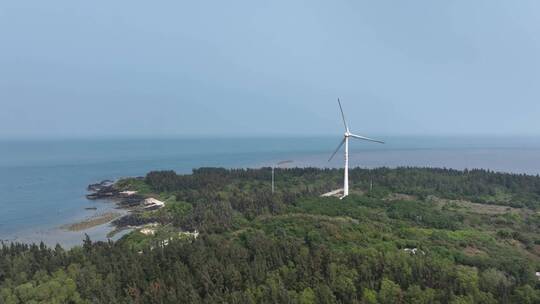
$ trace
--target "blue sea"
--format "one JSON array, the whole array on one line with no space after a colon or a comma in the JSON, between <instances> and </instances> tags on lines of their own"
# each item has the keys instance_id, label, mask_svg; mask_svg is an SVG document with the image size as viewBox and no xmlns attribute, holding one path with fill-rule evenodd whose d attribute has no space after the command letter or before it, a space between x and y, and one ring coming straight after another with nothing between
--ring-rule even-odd
<instances>
[{"instance_id":1,"label":"blue sea","mask_svg":"<svg viewBox=\"0 0 540 304\"><path fill-rule=\"evenodd\" d=\"M85 198L87 185L106 179L114 179L130 176L141 176L152 170L174 170L180 173L188 173L194 168L205 166L215 166L231 168L268 166L282 160L293 160L292 166L342 167L342 157L337 157L331 162L326 161L341 139L336 137L286 138L180 138L156 139L113 139L0 141L0 241L43 242L50 245L60 244L69 247L80 244L86 232L93 240L104 240L111 227L107 224L79 232L70 232L60 228L64 225L77 222L94 215L114 209L114 204L106 201L90 201ZM457 168L481 168L504 172L540 174L540 137L468 137L388 136L383 138L388 144L382 145L358 141L351 143L351 166L372 167L419 166ZM96 210L86 210L85 207L96 207Z\"/></svg>"}]
</instances>

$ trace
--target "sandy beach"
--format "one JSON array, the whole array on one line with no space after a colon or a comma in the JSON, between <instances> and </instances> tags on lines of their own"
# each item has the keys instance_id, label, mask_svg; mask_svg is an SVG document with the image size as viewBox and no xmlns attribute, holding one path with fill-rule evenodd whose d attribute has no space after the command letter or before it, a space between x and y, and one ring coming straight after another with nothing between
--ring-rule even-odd
<instances>
[{"instance_id":1,"label":"sandy beach","mask_svg":"<svg viewBox=\"0 0 540 304\"><path fill-rule=\"evenodd\" d=\"M64 225L60 228L70 231L81 231L85 230L101 225L108 223L121 216L122 214L118 212L114 212L110 211L112 212L107 212L93 215L93 216L87 218L82 221L75 223Z\"/></svg>"}]
</instances>

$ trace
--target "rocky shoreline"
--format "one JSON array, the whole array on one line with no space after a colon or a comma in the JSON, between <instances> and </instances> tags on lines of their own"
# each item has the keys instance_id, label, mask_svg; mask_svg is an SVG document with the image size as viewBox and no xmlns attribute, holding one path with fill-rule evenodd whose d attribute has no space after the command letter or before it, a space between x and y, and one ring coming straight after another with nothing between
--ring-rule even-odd
<instances>
[{"instance_id":1,"label":"rocky shoreline","mask_svg":"<svg viewBox=\"0 0 540 304\"><path fill-rule=\"evenodd\" d=\"M111 200L115 201L119 206L126 208L139 206L144 203L145 197L138 195L136 191L122 191L116 187L116 182L109 180L105 180L99 183L91 184L86 189L92 193L87 194L86 198L90 200L99 200L97 199Z\"/></svg>"},{"instance_id":2,"label":"rocky shoreline","mask_svg":"<svg viewBox=\"0 0 540 304\"><path fill-rule=\"evenodd\" d=\"M147 219L136 216L143 211L149 211L158 209L164 206L164 203L154 198L138 194L137 191L126 189L122 189L117 186L117 182L110 180L104 180L100 182L88 185L87 189L90 193L86 195L86 198L90 200L106 200L114 202L119 209L124 209L129 211L128 214L111 219L110 223L114 226L113 232L133 228L137 228L152 221L151 219ZM135 179L143 179L139 177Z\"/></svg>"}]
</instances>

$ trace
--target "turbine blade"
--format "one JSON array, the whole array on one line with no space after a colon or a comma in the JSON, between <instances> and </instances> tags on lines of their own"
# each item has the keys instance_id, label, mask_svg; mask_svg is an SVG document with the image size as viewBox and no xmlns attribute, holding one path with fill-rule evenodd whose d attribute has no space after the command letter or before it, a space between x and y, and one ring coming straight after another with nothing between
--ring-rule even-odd
<instances>
[{"instance_id":1,"label":"turbine blade","mask_svg":"<svg viewBox=\"0 0 540 304\"><path fill-rule=\"evenodd\" d=\"M384 144L384 142L379 140L377 140L370 138L358 135L352 134L349 135L354 138L368 141L375 142L379 143Z\"/></svg>"},{"instance_id":2,"label":"turbine blade","mask_svg":"<svg viewBox=\"0 0 540 304\"><path fill-rule=\"evenodd\" d=\"M329 159L328 162L330 162L334 157L343 145L344 144L346 139L344 138L338 146L337 148Z\"/></svg>"},{"instance_id":3,"label":"turbine blade","mask_svg":"<svg viewBox=\"0 0 540 304\"><path fill-rule=\"evenodd\" d=\"M342 117L343 122L344 124L344 126L347 132L349 131L349 128L346 121L344 113L342 107L341 103L339 98L338 97L338 102Z\"/></svg>"}]
</instances>

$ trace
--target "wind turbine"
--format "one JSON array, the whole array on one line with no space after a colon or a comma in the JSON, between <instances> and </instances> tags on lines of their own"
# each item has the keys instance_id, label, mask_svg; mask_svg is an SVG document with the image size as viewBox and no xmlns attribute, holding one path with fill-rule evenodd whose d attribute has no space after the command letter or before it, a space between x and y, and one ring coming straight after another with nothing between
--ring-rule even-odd
<instances>
[{"instance_id":1,"label":"wind turbine","mask_svg":"<svg viewBox=\"0 0 540 304\"><path fill-rule=\"evenodd\" d=\"M345 117L341 103L338 97L338 102L345 129L344 137L343 139L328 161L330 162L345 143L345 152L344 150L345 158L344 177L343 194L342 199L349 195L349 181L348 177L349 161L349 139L352 138L368 141L384 144L384 142L366 137L358 135L351 133Z\"/></svg>"}]
</instances>

